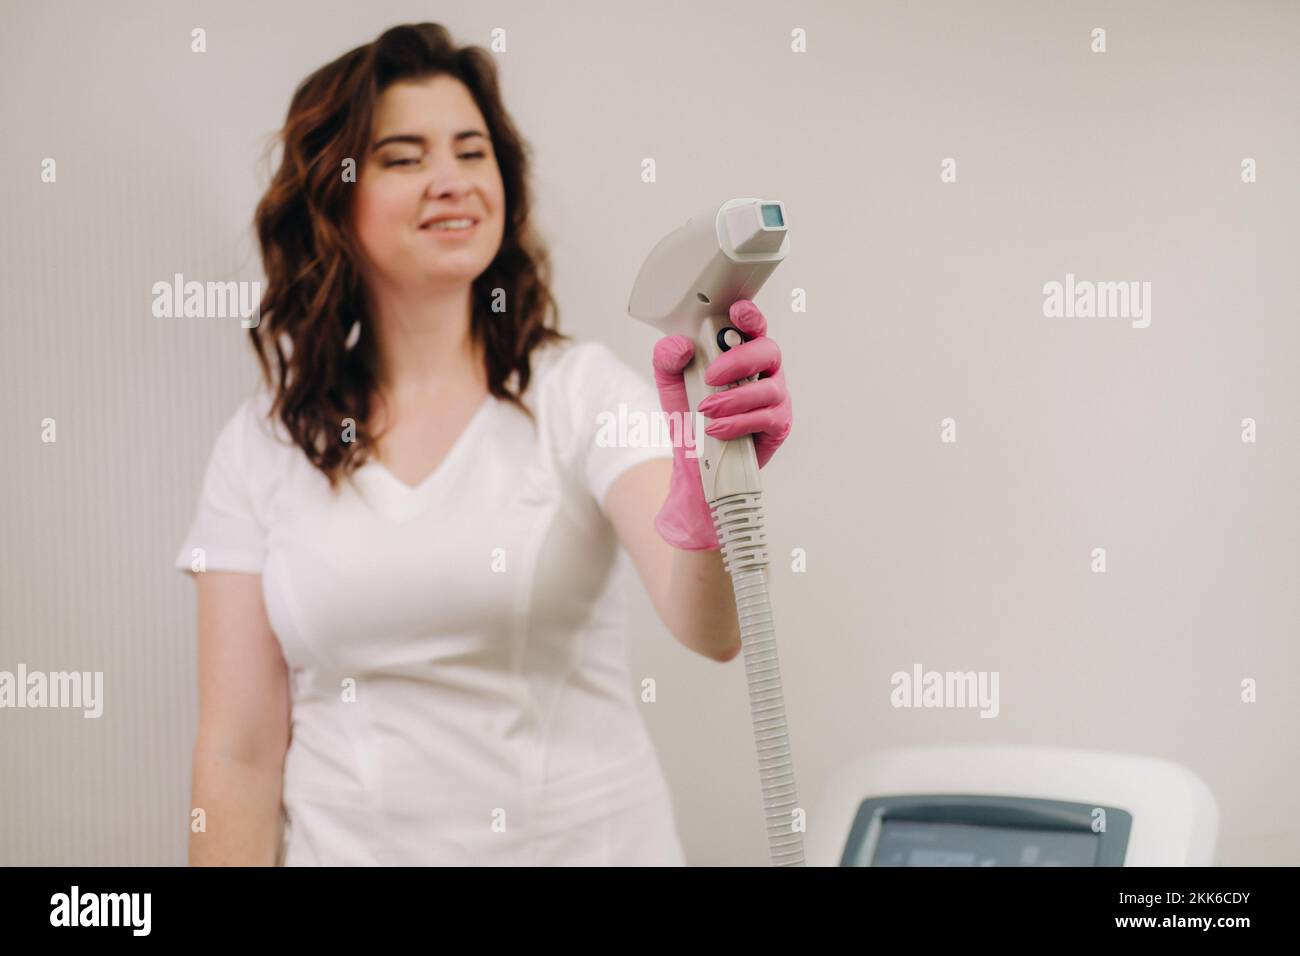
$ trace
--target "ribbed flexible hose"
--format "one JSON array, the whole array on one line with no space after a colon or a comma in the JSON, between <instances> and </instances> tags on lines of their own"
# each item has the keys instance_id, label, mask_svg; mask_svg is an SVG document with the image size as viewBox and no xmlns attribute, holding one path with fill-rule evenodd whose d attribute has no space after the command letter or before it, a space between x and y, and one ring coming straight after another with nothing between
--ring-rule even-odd
<instances>
[{"instance_id":1,"label":"ribbed flexible hose","mask_svg":"<svg viewBox=\"0 0 1300 956\"><path fill-rule=\"evenodd\" d=\"M727 495L713 504L712 513L726 568L733 580L758 762L770 857L774 866L805 866L802 829L794 828L797 794L788 736L773 619L768 592L768 557L760 492Z\"/></svg>"}]
</instances>

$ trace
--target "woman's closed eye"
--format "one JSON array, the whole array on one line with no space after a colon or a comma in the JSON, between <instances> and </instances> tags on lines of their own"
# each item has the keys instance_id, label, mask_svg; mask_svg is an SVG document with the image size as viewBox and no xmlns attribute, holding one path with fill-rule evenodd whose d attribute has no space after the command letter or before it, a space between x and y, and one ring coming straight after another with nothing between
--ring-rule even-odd
<instances>
[{"instance_id":1,"label":"woman's closed eye","mask_svg":"<svg viewBox=\"0 0 1300 956\"><path fill-rule=\"evenodd\" d=\"M386 167L418 163L422 160L418 158L408 158L404 159L391 160L385 163ZM460 154L458 158L466 159L475 158L483 158L487 155L482 151L464 154Z\"/></svg>"}]
</instances>

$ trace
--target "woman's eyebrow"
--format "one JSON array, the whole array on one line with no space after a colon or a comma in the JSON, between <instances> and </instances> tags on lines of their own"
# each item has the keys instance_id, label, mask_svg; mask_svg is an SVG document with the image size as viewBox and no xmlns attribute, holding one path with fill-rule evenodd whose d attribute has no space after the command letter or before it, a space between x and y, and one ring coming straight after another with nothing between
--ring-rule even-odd
<instances>
[{"instance_id":1,"label":"woman's eyebrow","mask_svg":"<svg viewBox=\"0 0 1300 956\"><path fill-rule=\"evenodd\" d=\"M414 144L422 147L427 145L428 141L426 137L420 134L405 133L391 135L381 138L371 146L371 151L376 150L387 144L397 142ZM482 130L463 130L456 133L453 137L453 141L457 142L474 137L488 138Z\"/></svg>"}]
</instances>

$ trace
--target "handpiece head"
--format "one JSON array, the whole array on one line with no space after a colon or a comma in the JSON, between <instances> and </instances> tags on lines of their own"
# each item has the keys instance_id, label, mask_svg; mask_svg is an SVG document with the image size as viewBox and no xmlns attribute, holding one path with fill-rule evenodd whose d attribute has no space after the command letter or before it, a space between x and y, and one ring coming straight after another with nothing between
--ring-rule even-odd
<instances>
[{"instance_id":1,"label":"handpiece head","mask_svg":"<svg viewBox=\"0 0 1300 956\"><path fill-rule=\"evenodd\" d=\"M772 271L783 260L789 249L786 210L780 201L743 198L730 200L693 217L660 240L645 260L634 283L628 309L631 316L652 326L665 335L680 334L694 336L703 318L726 313L735 301L754 298Z\"/></svg>"}]
</instances>

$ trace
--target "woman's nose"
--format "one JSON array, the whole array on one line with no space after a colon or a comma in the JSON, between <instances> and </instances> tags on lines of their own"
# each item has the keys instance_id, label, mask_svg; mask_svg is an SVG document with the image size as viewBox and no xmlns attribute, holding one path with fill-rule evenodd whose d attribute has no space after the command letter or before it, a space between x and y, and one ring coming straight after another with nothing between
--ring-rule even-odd
<instances>
[{"instance_id":1,"label":"woman's nose","mask_svg":"<svg viewBox=\"0 0 1300 956\"><path fill-rule=\"evenodd\" d=\"M447 165L443 163L434 169L425 192L431 197L440 197L448 195L459 195L465 193L470 187L469 179L458 165Z\"/></svg>"}]
</instances>

